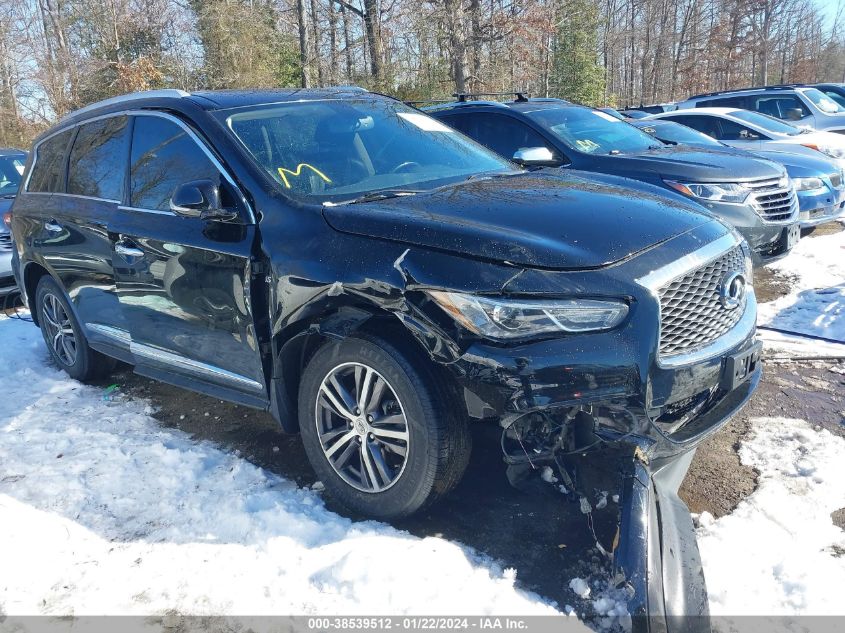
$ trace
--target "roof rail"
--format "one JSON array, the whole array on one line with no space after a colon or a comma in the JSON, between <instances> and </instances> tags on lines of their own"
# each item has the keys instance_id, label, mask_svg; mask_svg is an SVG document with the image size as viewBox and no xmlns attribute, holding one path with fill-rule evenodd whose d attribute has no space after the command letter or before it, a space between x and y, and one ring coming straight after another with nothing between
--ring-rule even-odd
<instances>
[{"instance_id":1,"label":"roof rail","mask_svg":"<svg viewBox=\"0 0 845 633\"><path fill-rule=\"evenodd\" d=\"M742 88L716 91L694 95L688 98L689 99L709 97L730 94L755 91L758 90L789 90L797 88L812 87L810 84L795 83L793 84L781 84Z\"/></svg>"},{"instance_id":2,"label":"roof rail","mask_svg":"<svg viewBox=\"0 0 845 633\"><path fill-rule=\"evenodd\" d=\"M177 89L162 89L158 90L141 91L118 96L99 101L85 106L71 112L64 116L62 121L86 112L103 107L146 98L182 98L190 96L190 93Z\"/></svg>"},{"instance_id":3,"label":"roof rail","mask_svg":"<svg viewBox=\"0 0 845 633\"><path fill-rule=\"evenodd\" d=\"M452 96L456 98L460 102L466 102L468 98L501 96L515 96L517 102L526 102L531 95L525 91L515 91L513 92L467 93L454 93Z\"/></svg>"}]
</instances>

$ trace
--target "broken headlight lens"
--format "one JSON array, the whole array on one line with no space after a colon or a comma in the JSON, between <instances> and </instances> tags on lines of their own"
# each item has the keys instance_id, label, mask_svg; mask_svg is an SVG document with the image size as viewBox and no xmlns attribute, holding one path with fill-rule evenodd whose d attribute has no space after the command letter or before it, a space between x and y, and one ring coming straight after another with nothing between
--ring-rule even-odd
<instances>
[{"instance_id":1,"label":"broken headlight lens","mask_svg":"<svg viewBox=\"0 0 845 633\"><path fill-rule=\"evenodd\" d=\"M477 334L494 339L513 339L553 333L576 333L608 330L620 324L628 314L628 305L622 301L586 299L544 300L518 300L430 290L429 294L435 302L465 328Z\"/></svg>"}]
</instances>

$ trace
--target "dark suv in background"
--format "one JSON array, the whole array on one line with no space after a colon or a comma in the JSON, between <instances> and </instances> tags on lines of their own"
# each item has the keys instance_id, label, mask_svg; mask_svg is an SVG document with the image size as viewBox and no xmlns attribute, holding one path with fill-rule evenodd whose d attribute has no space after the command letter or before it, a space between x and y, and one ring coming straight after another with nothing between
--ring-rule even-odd
<instances>
[{"instance_id":1,"label":"dark suv in background","mask_svg":"<svg viewBox=\"0 0 845 633\"><path fill-rule=\"evenodd\" d=\"M510 102L464 100L422 108L427 113L462 132L504 157L526 166L562 167L616 175L648 183L687 196L736 228L750 243L756 262L770 262L787 255L800 237L797 199L784 168L769 161L690 147L668 146L624 121L598 110L555 99L530 99L522 97Z\"/></svg>"},{"instance_id":2,"label":"dark suv in background","mask_svg":"<svg viewBox=\"0 0 845 633\"><path fill-rule=\"evenodd\" d=\"M441 123L392 99L349 88L311 91L144 93L102 102L71 115L38 139L12 214L16 274L55 363L81 381L110 370L114 358L132 364L137 373L272 413L287 432L300 431L309 459L332 498L351 510L384 519L411 514L448 492L461 478L470 454L469 418L497 419L512 481L536 478L544 467L555 468L571 489L568 512L590 512L619 524L618 546L612 549L616 580L632 586L631 614L657 616L707 613L707 604L692 522L676 493L698 442L724 424L748 399L761 378L749 249L737 233L692 205L654 193L631 196L621 178L521 171ZM601 511L589 501L598 485L621 496L619 505ZM610 487L591 478L611 477Z\"/></svg>"}]
</instances>

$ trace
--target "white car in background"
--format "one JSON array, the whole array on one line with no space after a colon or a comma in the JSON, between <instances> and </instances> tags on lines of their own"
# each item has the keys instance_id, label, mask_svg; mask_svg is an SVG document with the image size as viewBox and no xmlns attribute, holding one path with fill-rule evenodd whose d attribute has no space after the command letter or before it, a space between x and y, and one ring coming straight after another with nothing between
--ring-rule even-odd
<instances>
[{"instance_id":1,"label":"white car in background","mask_svg":"<svg viewBox=\"0 0 845 633\"><path fill-rule=\"evenodd\" d=\"M845 133L845 112L835 100L815 87L801 84L770 86L749 89L724 91L693 96L677 104L679 109L711 108L716 107L748 110L785 120L797 126L811 129Z\"/></svg>"},{"instance_id":2,"label":"white car in background","mask_svg":"<svg viewBox=\"0 0 845 633\"><path fill-rule=\"evenodd\" d=\"M840 166L845 168L845 135L829 132L809 130L797 127L786 122L757 112L733 108L709 107L671 111L653 115L644 120L657 119L673 121L690 127L733 147L750 151L764 150L797 153L818 157L820 153L829 158L835 159Z\"/></svg>"}]
</instances>

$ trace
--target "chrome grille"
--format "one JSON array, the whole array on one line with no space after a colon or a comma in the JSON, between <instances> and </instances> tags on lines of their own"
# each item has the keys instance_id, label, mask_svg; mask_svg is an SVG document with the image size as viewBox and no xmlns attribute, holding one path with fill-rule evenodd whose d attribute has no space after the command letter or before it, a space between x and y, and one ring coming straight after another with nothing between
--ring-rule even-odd
<instances>
[{"instance_id":1,"label":"chrome grille","mask_svg":"<svg viewBox=\"0 0 845 633\"><path fill-rule=\"evenodd\" d=\"M2 233L0 236L0 251L11 251L13 247L12 244L12 239L10 233Z\"/></svg>"},{"instance_id":2,"label":"chrome grille","mask_svg":"<svg viewBox=\"0 0 845 633\"><path fill-rule=\"evenodd\" d=\"M752 192L751 200L755 210L764 220L772 222L784 222L792 219L797 209L797 202L794 190L788 178L781 179L770 179L744 183Z\"/></svg>"},{"instance_id":3,"label":"chrome grille","mask_svg":"<svg viewBox=\"0 0 845 633\"><path fill-rule=\"evenodd\" d=\"M720 286L727 274L737 272L747 276L746 261L741 246L736 246L708 264L692 271L662 287L658 292L661 311L661 327L659 349L662 358L692 353L712 343L736 325L745 311L746 296L738 307L731 309L724 307L720 301Z\"/></svg>"}]
</instances>

